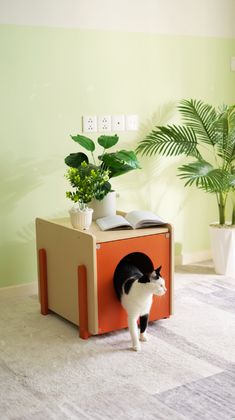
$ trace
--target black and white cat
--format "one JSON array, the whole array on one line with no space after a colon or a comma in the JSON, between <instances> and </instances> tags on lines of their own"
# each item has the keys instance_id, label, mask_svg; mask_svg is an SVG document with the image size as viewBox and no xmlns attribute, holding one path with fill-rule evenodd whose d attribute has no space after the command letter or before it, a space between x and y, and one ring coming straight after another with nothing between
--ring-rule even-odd
<instances>
[{"instance_id":1,"label":"black and white cat","mask_svg":"<svg viewBox=\"0 0 235 420\"><path fill-rule=\"evenodd\" d=\"M136 351L140 350L140 341L147 341L146 331L148 323L149 314L152 303L152 299L153 295L163 296L167 290L165 286L165 280L160 276L161 266L156 269L152 272L144 275L137 267L130 262L124 261L118 265L114 275L114 286L117 296L128 315L128 325L132 341L132 348ZM138 337L138 327L137 322L139 318L140 322L140 337Z\"/></svg>"}]
</instances>

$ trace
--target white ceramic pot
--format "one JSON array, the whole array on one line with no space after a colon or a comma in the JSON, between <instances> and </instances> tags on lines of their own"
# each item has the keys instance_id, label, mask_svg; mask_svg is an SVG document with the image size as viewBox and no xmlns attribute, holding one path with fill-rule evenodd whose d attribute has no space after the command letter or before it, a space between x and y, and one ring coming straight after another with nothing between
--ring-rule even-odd
<instances>
[{"instance_id":1,"label":"white ceramic pot","mask_svg":"<svg viewBox=\"0 0 235 420\"><path fill-rule=\"evenodd\" d=\"M222 227L214 225L209 226L210 234L212 255L215 269L216 273L221 274L235 278L235 227Z\"/></svg>"},{"instance_id":2,"label":"white ceramic pot","mask_svg":"<svg viewBox=\"0 0 235 420\"><path fill-rule=\"evenodd\" d=\"M69 211L71 223L74 228L82 230L88 230L92 222L92 219L93 209L89 208L87 208L84 210L83 211L78 209L79 208L73 208L69 210Z\"/></svg>"},{"instance_id":3,"label":"white ceramic pot","mask_svg":"<svg viewBox=\"0 0 235 420\"><path fill-rule=\"evenodd\" d=\"M104 198L105 199L99 200L93 199L89 204L90 207L93 208L93 220L95 220L99 218L108 216L112 216L116 214L116 193L117 192L113 191L107 194Z\"/></svg>"}]
</instances>

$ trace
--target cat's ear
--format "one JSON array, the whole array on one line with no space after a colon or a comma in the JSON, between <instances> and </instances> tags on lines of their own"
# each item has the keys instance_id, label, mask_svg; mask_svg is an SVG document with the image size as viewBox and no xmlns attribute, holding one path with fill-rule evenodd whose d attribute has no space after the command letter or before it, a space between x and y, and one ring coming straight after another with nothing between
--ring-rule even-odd
<instances>
[{"instance_id":1,"label":"cat's ear","mask_svg":"<svg viewBox=\"0 0 235 420\"><path fill-rule=\"evenodd\" d=\"M162 266L159 266L156 270L155 268L155 272L157 276L160 276L160 273Z\"/></svg>"}]
</instances>

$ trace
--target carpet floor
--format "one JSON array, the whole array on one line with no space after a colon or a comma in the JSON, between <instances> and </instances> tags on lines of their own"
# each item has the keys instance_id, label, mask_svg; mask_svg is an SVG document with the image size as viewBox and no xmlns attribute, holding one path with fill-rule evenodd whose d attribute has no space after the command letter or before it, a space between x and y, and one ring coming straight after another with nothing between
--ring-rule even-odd
<instances>
[{"instance_id":1,"label":"carpet floor","mask_svg":"<svg viewBox=\"0 0 235 420\"><path fill-rule=\"evenodd\" d=\"M37 295L0 298L0 420L54 420L77 419L86 420L127 419L218 420L235 419L235 279L216 275L210 265L197 264L193 266L178 267L175 276L175 313L171 318L152 323L149 327L149 341L142 344L141 353L130 350L129 332L124 330L83 340L78 337L77 327L53 314L46 316L40 316Z\"/></svg>"}]
</instances>

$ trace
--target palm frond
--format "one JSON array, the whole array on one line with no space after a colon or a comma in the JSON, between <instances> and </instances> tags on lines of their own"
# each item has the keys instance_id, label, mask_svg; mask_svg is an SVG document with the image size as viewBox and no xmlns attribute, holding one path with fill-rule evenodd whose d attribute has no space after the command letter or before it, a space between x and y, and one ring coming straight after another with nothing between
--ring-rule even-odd
<instances>
[{"instance_id":1,"label":"palm frond","mask_svg":"<svg viewBox=\"0 0 235 420\"><path fill-rule=\"evenodd\" d=\"M228 187L228 173L221 169L216 169L209 163L203 160L198 160L200 161L193 162L182 166L178 168L180 172L179 177L184 180L186 180L185 186L190 186L194 184L200 189L202 189L207 192L216 193L223 192L227 191Z\"/></svg>"},{"instance_id":2,"label":"palm frond","mask_svg":"<svg viewBox=\"0 0 235 420\"><path fill-rule=\"evenodd\" d=\"M235 188L235 170L234 173L230 174L229 178L228 179L229 185L233 188Z\"/></svg>"},{"instance_id":3,"label":"palm frond","mask_svg":"<svg viewBox=\"0 0 235 420\"><path fill-rule=\"evenodd\" d=\"M224 149L222 144L222 146L218 145L218 154L227 164L231 165L235 160L235 130L233 133L229 133L228 137L227 138L224 143Z\"/></svg>"},{"instance_id":4,"label":"palm frond","mask_svg":"<svg viewBox=\"0 0 235 420\"><path fill-rule=\"evenodd\" d=\"M219 114L214 126L218 140L216 145L218 152L218 154L222 159L225 163L230 164L235 160L235 106L227 107L224 107L223 111Z\"/></svg>"},{"instance_id":5,"label":"palm frond","mask_svg":"<svg viewBox=\"0 0 235 420\"><path fill-rule=\"evenodd\" d=\"M235 105L231 105L229 108L228 112L229 122L230 131L233 131L235 128Z\"/></svg>"},{"instance_id":6,"label":"palm frond","mask_svg":"<svg viewBox=\"0 0 235 420\"><path fill-rule=\"evenodd\" d=\"M165 126L160 126L147 135L145 139L140 142L136 150L137 153L141 153L143 155L152 155L158 153L168 156L176 156L182 154L195 157L199 159L200 158L200 154L197 148L197 140L196 136L194 132L190 127L171 125Z\"/></svg>"},{"instance_id":7,"label":"palm frond","mask_svg":"<svg viewBox=\"0 0 235 420\"><path fill-rule=\"evenodd\" d=\"M216 134L213 125L215 120L217 116L214 107L199 100L192 100L194 99L187 100L183 99L179 104L178 108L183 117L183 121L185 125L193 129L197 135L198 139L203 142L212 145L216 145Z\"/></svg>"}]
</instances>

